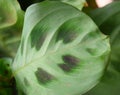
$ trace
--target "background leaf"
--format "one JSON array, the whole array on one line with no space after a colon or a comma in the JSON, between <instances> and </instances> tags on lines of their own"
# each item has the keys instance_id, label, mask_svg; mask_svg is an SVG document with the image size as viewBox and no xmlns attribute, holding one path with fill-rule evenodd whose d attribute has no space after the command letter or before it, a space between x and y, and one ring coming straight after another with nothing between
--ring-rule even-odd
<instances>
[{"instance_id":1,"label":"background leaf","mask_svg":"<svg viewBox=\"0 0 120 95\"><path fill-rule=\"evenodd\" d=\"M72 5L81 10L83 7L86 1L87 0L17 0L19 1L21 6L23 10L26 10L27 7L34 3L45 1L58 1L66 3Z\"/></svg>"},{"instance_id":2,"label":"background leaf","mask_svg":"<svg viewBox=\"0 0 120 95\"><path fill-rule=\"evenodd\" d=\"M79 9L80 11L82 9L86 1L84 0L45 0L48 1L60 1L71 5Z\"/></svg>"},{"instance_id":3,"label":"background leaf","mask_svg":"<svg viewBox=\"0 0 120 95\"><path fill-rule=\"evenodd\" d=\"M9 0L0 0L0 29L6 27L7 27L15 23L17 19L17 15L11 1ZM12 13L12 14L11 15L11 13ZM10 14L10 15L9 16L9 14Z\"/></svg>"},{"instance_id":4,"label":"background leaf","mask_svg":"<svg viewBox=\"0 0 120 95\"><path fill-rule=\"evenodd\" d=\"M10 69L11 59L9 58L4 58L0 59L0 95L9 95L7 94L12 95L12 89L14 89L10 86L12 86L11 81L11 76L12 74Z\"/></svg>"},{"instance_id":5,"label":"background leaf","mask_svg":"<svg viewBox=\"0 0 120 95\"><path fill-rule=\"evenodd\" d=\"M24 12L21 9L17 1L18 0L0 0L0 20L1 18L0 23L0 57L14 57L16 53L16 51L18 47L18 45L20 41L21 34L23 23Z\"/></svg>"},{"instance_id":6,"label":"background leaf","mask_svg":"<svg viewBox=\"0 0 120 95\"><path fill-rule=\"evenodd\" d=\"M67 95L65 94L73 95L80 94L84 93L94 86L99 82L101 77L103 74L107 64L109 52L110 52L109 41L108 37L102 34L92 20L86 15L75 8L69 5L63 3L50 1L46 1L41 3L35 4L29 7L26 12L22 37L21 43L18 52L14 61L13 65L11 66L16 80L20 95L26 94L28 95L32 95L36 93L38 95Z\"/></svg>"},{"instance_id":7,"label":"background leaf","mask_svg":"<svg viewBox=\"0 0 120 95\"><path fill-rule=\"evenodd\" d=\"M89 14L99 27L100 27L101 31L105 33L106 34L110 35L111 41L110 39L111 45L111 51L112 49L111 56L111 60L110 58L111 63L108 68L107 71L102 80L96 87L86 94L84 95L119 95L120 83L119 84L120 76L120 51L119 53L120 47L120 18L119 20L120 14L120 2L115 2L111 4L110 4L107 6L103 8L99 9L97 9L93 11Z\"/></svg>"}]
</instances>

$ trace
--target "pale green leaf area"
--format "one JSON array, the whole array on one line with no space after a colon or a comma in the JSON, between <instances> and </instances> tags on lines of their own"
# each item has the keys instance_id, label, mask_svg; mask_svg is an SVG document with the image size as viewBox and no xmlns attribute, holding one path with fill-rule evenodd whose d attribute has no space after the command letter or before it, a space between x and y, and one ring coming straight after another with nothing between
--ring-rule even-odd
<instances>
[{"instance_id":1,"label":"pale green leaf area","mask_svg":"<svg viewBox=\"0 0 120 95\"><path fill-rule=\"evenodd\" d=\"M115 2L111 4L110 4L107 6L103 8L99 9L97 9L91 12L90 15L92 18L100 28L100 30L106 34L110 35L111 51L111 56L110 63L111 63L108 68L107 71L104 76L101 82L93 89L85 94L86 95L118 95L120 94L119 89L120 91L120 2Z\"/></svg>"},{"instance_id":2,"label":"pale green leaf area","mask_svg":"<svg viewBox=\"0 0 120 95\"><path fill-rule=\"evenodd\" d=\"M60 1L71 5L79 9L80 11L82 9L86 1L87 0L45 0L48 1Z\"/></svg>"},{"instance_id":3,"label":"pale green leaf area","mask_svg":"<svg viewBox=\"0 0 120 95\"><path fill-rule=\"evenodd\" d=\"M100 31L94 22L85 14L74 7L70 5L63 3L55 1L47 1L39 3L33 5L28 8L25 14L25 17L22 37L20 46L17 54L13 63L11 67L12 71L17 83L17 87L20 95L49 95L79 95L84 93L96 85L100 80L102 76L107 65L108 58L110 50L109 42L109 38L100 32Z\"/></svg>"},{"instance_id":4,"label":"pale green leaf area","mask_svg":"<svg viewBox=\"0 0 120 95\"><path fill-rule=\"evenodd\" d=\"M16 53L16 51L18 47L18 45L20 41L21 33L23 25L23 21L24 13L21 9L17 1L18 0L0 0L0 56L14 57Z\"/></svg>"}]
</instances>

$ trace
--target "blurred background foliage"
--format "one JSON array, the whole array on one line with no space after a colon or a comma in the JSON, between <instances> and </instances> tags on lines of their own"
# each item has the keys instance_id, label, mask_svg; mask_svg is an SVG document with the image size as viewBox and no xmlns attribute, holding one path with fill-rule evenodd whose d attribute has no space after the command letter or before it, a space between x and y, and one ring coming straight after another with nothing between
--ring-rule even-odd
<instances>
[{"instance_id":1,"label":"blurred background foliage","mask_svg":"<svg viewBox=\"0 0 120 95\"><path fill-rule=\"evenodd\" d=\"M18 47L20 40L21 34L23 23L24 15L24 11L22 11L20 7L18 2L15 0L0 0L0 57L12 57L12 59L15 55L18 48Z\"/></svg>"},{"instance_id":2,"label":"blurred background foliage","mask_svg":"<svg viewBox=\"0 0 120 95\"><path fill-rule=\"evenodd\" d=\"M21 36L21 32L23 27L24 15L25 10L26 12L27 7L34 3L45 1L45 0L0 0L0 95L17 95L17 91L15 86L15 82L13 78L12 77L11 70L10 72L9 66L12 62L12 60L14 57L17 51L19 43L20 43ZM97 4L95 0L86 0L87 2L88 3L84 3L84 9L83 7L82 11L89 15L98 26L102 32L110 37L111 49L112 50L110 59L110 63L100 83L92 89L83 95L120 95L119 91L120 87L120 41L120 18L119 20L120 14L120 1L118 0L113 0L114 2L102 8L99 8L98 2ZM54 0L57 1L59 0Z\"/></svg>"},{"instance_id":3,"label":"blurred background foliage","mask_svg":"<svg viewBox=\"0 0 120 95\"><path fill-rule=\"evenodd\" d=\"M0 95L16 95L16 90L15 90L16 88L14 84L15 83L13 76L12 78L12 73L10 69L10 64L12 63L12 59L13 59L17 51L18 47L21 37L21 33L23 25L24 16L24 12L25 11L21 10L19 3L15 0L0 0Z\"/></svg>"}]
</instances>

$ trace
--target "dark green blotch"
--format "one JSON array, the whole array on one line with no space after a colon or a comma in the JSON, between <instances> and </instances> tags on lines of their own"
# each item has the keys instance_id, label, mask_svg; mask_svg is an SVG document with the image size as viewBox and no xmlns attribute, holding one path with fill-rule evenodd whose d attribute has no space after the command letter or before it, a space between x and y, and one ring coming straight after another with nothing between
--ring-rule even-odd
<instances>
[{"instance_id":1,"label":"dark green blotch","mask_svg":"<svg viewBox=\"0 0 120 95\"><path fill-rule=\"evenodd\" d=\"M23 54L24 43L24 39L22 39L21 42L21 54Z\"/></svg>"},{"instance_id":2,"label":"dark green blotch","mask_svg":"<svg viewBox=\"0 0 120 95\"><path fill-rule=\"evenodd\" d=\"M31 33L30 35L31 39L31 46L32 48L35 47L37 51L38 50L39 50L43 44L47 36L46 28L42 27L39 26L39 23L38 26L40 27L35 27Z\"/></svg>"},{"instance_id":3,"label":"dark green blotch","mask_svg":"<svg viewBox=\"0 0 120 95\"><path fill-rule=\"evenodd\" d=\"M77 32L76 32L73 30L62 28L61 27L58 31L58 36L57 34L56 42L60 40L63 40L63 43L66 44L72 42L74 40L76 40L74 39L78 36Z\"/></svg>"},{"instance_id":4,"label":"dark green blotch","mask_svg":"<svg viewBox=\"0 0 120 95\"><path fill-rule=\"evenodd\" d=\"M36 43L36 49L39 50L43 44L46 38L47 34L45 33L41 35L38 39Z\"/></svg>"},{"instance_id":5,"label":"dark green blotch","mask_svg":"<svg viewBox=\"0 0 120 95\"><path fill-rule=\"evenodd\" d=\"M28 78L24 78L24 82L26 86L29 86L30 85L27 79Z\"/></svg>"},{"instance_id":6,"label":"dark green blotch","mask_svg":"<svg viewBox=\"0 0 120 95\"><path fill-rule=\"evenodd\" d=\"M59 64L59 66L63 71L67 72L71 71L72 68L70 68L72 67L67 64Z\"/></svg>"},{"instance_id":7,"label":"dark green blotch","mask_svg":"<svg viewBox=\"0 0 120 95\"><path fill-rule=\"evenodd\" d=\"M77 62L78 64L80 60L78 60L80 59L76 57L71 55L66 55L62 56L63 61L68 64L72 66L76 66L77 64Z\"/></svg>"},{"instance_id":8,"label":"dark green blotch","mask_svg":"<svg viewBox=\"0 0 120 95\"><path fill-rule=\"evenodd\" d=\"M36 76L39 83L42 84L46 84L54 79L54 77L50 74L41 68L38 68L36 72L35 73Z\"/></svg>"},{"instance_id":9,"label":"dark green blotch","mask_svg":"<svg viewBox=\"0 0 120 95\"><path fill-rule=\"evenodd\" d=\"M59 64L59 67L66 72L69 72L73 69L78 66L78 64L80 61L80 59L74 56L70 55L66 55L62 56L62 58L63 62L64 60L64 64Z\"/></svg>"}]
</instances>

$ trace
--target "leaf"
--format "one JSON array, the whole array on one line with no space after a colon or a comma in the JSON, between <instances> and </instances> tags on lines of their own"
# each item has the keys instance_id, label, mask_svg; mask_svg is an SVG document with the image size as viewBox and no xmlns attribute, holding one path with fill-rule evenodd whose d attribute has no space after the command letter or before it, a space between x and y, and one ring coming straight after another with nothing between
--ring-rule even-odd
<instances>
[{"instance_id":1,"label":"leaf","mask_svg":"<svg viewBox=\"0 0 120 95\"><path fill-rule=\"evenodd\" d=\"M7 76L5 77L11 76L10 75L9 73L8 76L6 74L6 72L9 72L4 70L9 70L10 68L11 59L9 58L3 58L1 59L0 60L0 75L3 76Z\"/></svg>"},{"instance_id":2,"label":"leaf","mask_svg":"<svg viewBox=\"0 0 120 95\"><path fill-rule=\"evenodd\" d=\"M11 57L15 56L17 48L18 48L18 44L20 41L21 34L23 23L24 12L21 9L17 1L18 0L1 0L0 3L0 20L1 18L0 23L0 56L3 57Z\"/></svg>"},{"instance_id":3,"label":"leaf","mask_svg":"<svg viewBox=\"0 0 120 95\"><path fill-rule=\"evenodd\" d=\"M120 51L119 53L120 47L120 18L119 20L120 14L120 2L114 2L103 8L95 10L96 11L92 11L90 15L94 20L100 27L100 28L105 34L109 34L110 35L111 51L111 60L110 58L111 63L107 70L107 71L102 80L97 86L86 94L84 95L117 95L119 94L120 84L119 82L120 78Z\"/></svg>"},{"instance_id":4,"label":"leaf","mask_svg":"<svg viewBox=\"0 0 120 95\"><path fill-rule=\"evenodd\" d=\"M27 95L31 95L35 94L40 95L73 95L85 93L87 91L98 83L103 74L107 64L108 57L110 50L109 42L109 38L101 33L93 21L86 15L78 10L74 7L60 2L50 1L46 1L44 2L35 4L29 7L26 12L25 17L23 32L20 46L12 67L13 74L16 80L20 95L26 94Z\"/></svg>"},{"instance_id":5,"label":"leaf","mask_svg":"<svg viewBox=\"0 0 120 95\"><path fill-rule=\"evenodd\" d=\"M32 4L45 1L58 1L66 3L71 5L81 10L85 4L86 2L86 0L17 0L19 1L21 6L23 10L27 10L25 9Z\"/></svg>"},{"instance_id":6,"label":"leaf","mask_svg":"<svg viewBox=\"0 0 120 95\"><path fill-rule=\"evenodd\" d=\"M119 55L120 57L120 52L118 52L120 48L120 43L119 45L120 41L120 37L119 39L120 33L120 19L119 21L120 13L120 2L115 2L111 4L110 4L107 6L103 8L96 10L92 12L91 13L90 15L94 20L100 28L102 31L103 32L106 34L110 35L111 41L110 39L112 52L111 57L112 65L114 65L115 69L120 72L120 62ZM107 13L108 10L110 13ZM102 20L97 20L100 19Z\"/></svg>"},{"instance_id":7,"label":"leaf","mask_svg":"<svg viewBox=\"0 0 120 95\"><path fill-rule=\"evenodd\" d=\"M110 29L116 29L112 27L116 27L116 24L118 27L119 22L118 24L119 20L118 21L116 20L112 23L111 24L111 19L112 21L114 16L114 19L118 19L119 15L120 8L119 10L119 8L120 2L116 1L118 2L114 2L110 4L105 7L94 10L89 13L89 16L92 17L92 18L99 27L101 30L103 32L107 34L110 34L112 30ZM109 13L108 11L109 9ZM118 18L115 18L116 17Z\"/></svg>"},{"instance_id":8,"label":"leaf","mask_svg":"<svg viewBox=\"0 0 120 95\"><path fill-rule=\"evenodd\" d=\"M57 0L57 1L60 1L71 5L79 9L80 11L82 9L86 1L84 0ZM56 0L46 0L47 1L56 1Z\"/></svg>"},{"instance_id":9,"label":"leaf","mask_svg":"<svg viewBox=\"0 0 120 95\"><path fill-rule=\"evenodd\" d=\"M17 0L0 0L0 29L2 29L10 26L14 24L18 21L19 21L19 26L23 21L22 22L23 17L23 12L20 8L19 4L18 4Z\"/></svg>"},{"instance_id":10,"label":"leaf","mask_svg":"<svg viewBox=\"0 0 120 95\"><path fill-rule=\"evenodd\" d=\"M118 72L110 65L107 70L107 71L104 75L104 76L99 84L97 85L92 89L85 94L83 95L119 95L120 84L119 79L120 81L120 73Z\"/></svg>"},{"instance_id":11,"label":"leaf","mask_svg":"<svg viewBox=\"0 0 120 95\"><path fill-rule=\"evenodd\" d=\"M12 95L12 88L9 86L11 86L11 82L10 79L11 81L11 76L12 74L10 69L11 59L9 58L4 58L0 59L0 95L9 95L7 94Z\"/></svg>"},{"instance_id":12,"label":"leaf","mask_svg":"<svg viewBox=\"0 0 120 95\"><path fill-rule=\"evenodd\" d=\"M17 15L13 5L11 1L13 0L0 0L0 29L3 28L7 27L15 23L17 19ZM11 13L12 13L12 14L11 15Z\"/></svg>"}]
</instances>

